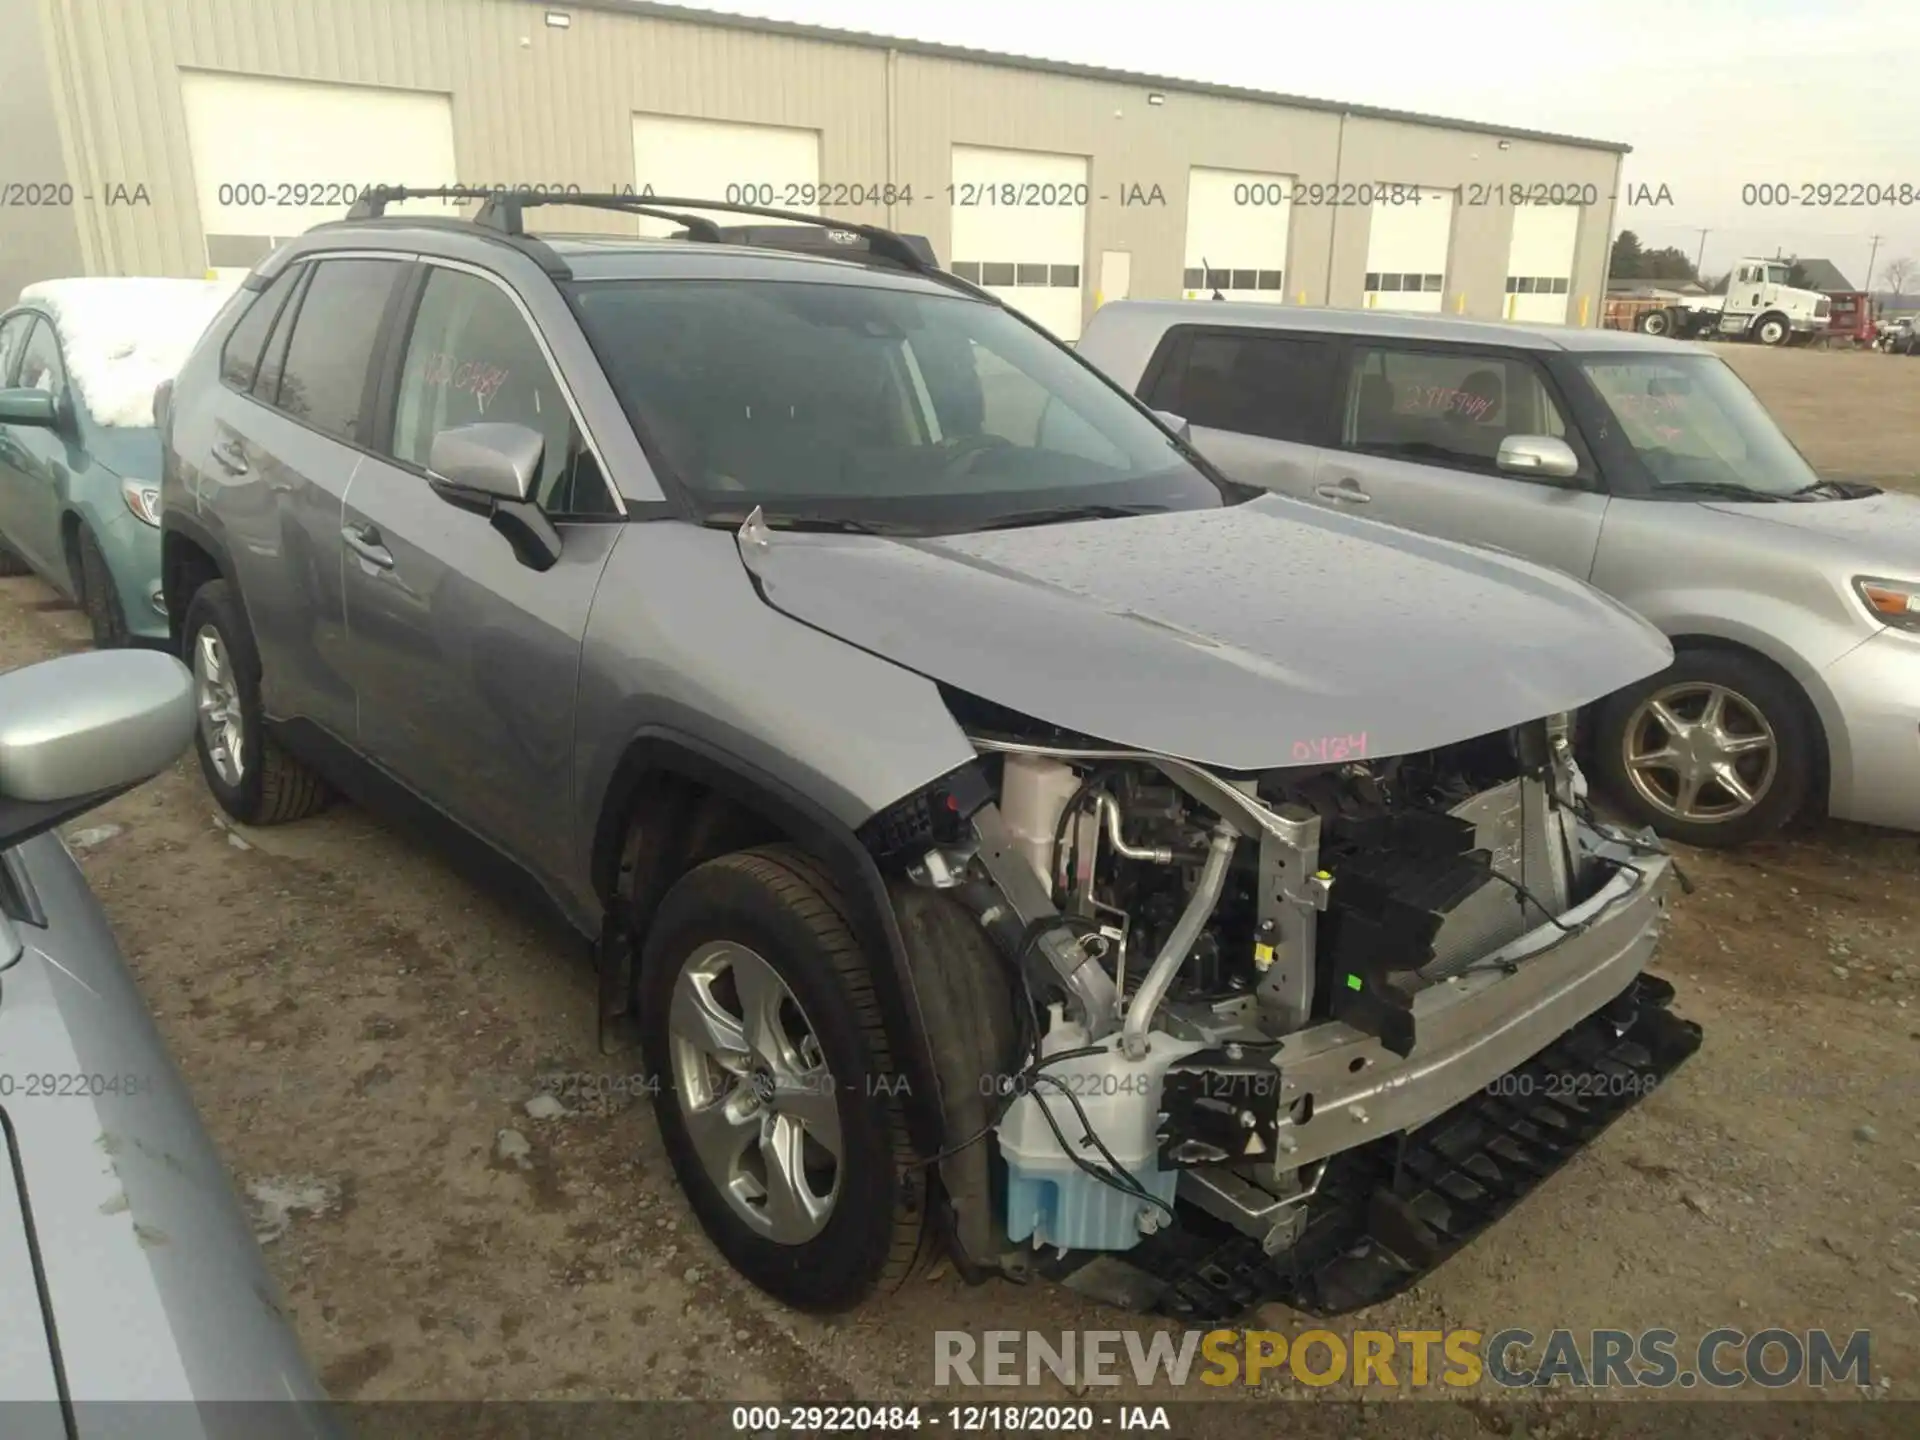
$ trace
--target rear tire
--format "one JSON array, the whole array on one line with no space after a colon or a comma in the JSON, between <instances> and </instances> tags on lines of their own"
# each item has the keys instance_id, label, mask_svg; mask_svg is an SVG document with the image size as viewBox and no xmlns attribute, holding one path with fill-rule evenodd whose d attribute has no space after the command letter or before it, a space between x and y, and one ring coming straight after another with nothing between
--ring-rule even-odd
<instances>
[{"instance_id":1,"label":"rear tire","mask_svg":"<svg viewBox=\"0 0 1920 1440\"><path fill-rule=\"evenodd\" d=\"M1652 336L1663 337L1671 335L1675 328L1675 319L1670 309L1656 309L1645 312L1640 318L1639 329L1641 333Z\"/></svg>"},{"instance_id":2,"label":"rear tire","mask_svg":"<svg viewBox=\"0 0 1920 1440\"><path fill-rule=\"evenodd\" d=\"M711 1241L750 1282L797 1310L841 1312L907 1280L924 1248L928 1180L907 1136L889 1045L864 956L835 883L811 857L791 846L770 846L721 856L690 871L665 896L645 938L638 979L641 1039L663 1141L690 1206ZM748 1022L755 1012L777 1017L752 1048L731 1039L757 1033ZM781 1179L789 1173L804 1180L803 1206L786 1199L801 1192Z\"/></svg>"},{"instance_id":3,"label":"rear tire","mask_svg":"<svg viewBox=\"0 0 1920 1440\"><path fill-rule=\"evenodd\" d=\"M80 524L74 546L76 562L75 571L80 603L89 620L95 647L99 649L125 648L131 641L123 606L106 559L94 534L85 524Z\"/></svg>"},{"instance_id":4,"label":"rear tire","mask_svg":"<svg viewBox=\"0 0 1920 1440\"><path fill-rule=\"evenodd\" d=\"M1593 755L1597 779L1620 810L1668 838L1706 848L1732 848L1778 831L1806 806L1818 769L1819 731L1806 699L1787 677L1751 655L1716 649L1684 649L1668 668L1602 700L1595 711ZM1657 716L1662 707L1685 729L1708 720L1707 703L1718 694L1722 714L1717 737L1678 734ZM1732 766L1731 777L1751 798L1746 804L1716 777L1706 776L1689 802L1685 784L1717 764ZM1664 750L1674 755L1670 766L1655 758Z\"/></svg>"},{"instance_id":5,"label":"rear tire","mask_svg":"<svg viewBox=\"0 0 1920 1440\"><path fill-rule=\"evenodd\" d=\"M240 823L259 826L287 823L321 811L332 797L317 773L285 751L267 734L259 697L260 668L250 633L225 580L212 580L198 589L190 599L182 629L184 656L193 671L200 720L195 732L195 750L210 790L227 814Z\"/></svg>"}]
</instances>

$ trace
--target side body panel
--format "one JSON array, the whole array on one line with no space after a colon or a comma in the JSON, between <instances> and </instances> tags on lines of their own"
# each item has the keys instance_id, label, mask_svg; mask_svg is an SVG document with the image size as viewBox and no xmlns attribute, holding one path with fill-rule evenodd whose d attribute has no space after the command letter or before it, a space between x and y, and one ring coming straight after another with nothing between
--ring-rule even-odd
<instances>
[{"instance_id":1,"label":"side body panel","mask_svg":"<svg viewBox=\"0 0 1920 1440\"><path fill-rule=\"evenodd\" d=\"M782 615L757 595L731 532L665 520L624 526L593 605L582 656L577 726L574 897L598 912L588 867L604 797L623 754L635 737L681 735L774 778L850 830L895 800L976 757L975 751L947 710L933 682Z\"/></svg>"},{"instance_id":2,"label":"side body panel","mask_svg":"<svg viewBox=\"0 0 1920 1440\"><path fill-rule=\"evenodd\" d=\"M248 1414L249 1434L328 1435L323 1393L306 1361L222 1162L128 972L98 904L60 840L49 833L26 843L18 852L48 925L19 927L30 949L0 980L0 1045L15 1075L99 1076L85 1094L11 1095L5 1109L30 1201L66 1378L83 1414L88 1403L126 1400L269 1401ZM114 1433L140 1431L138 1412L97 1417ZM9 1291L8 1306L32 1303Z\"/></svg>"}]
</instances>

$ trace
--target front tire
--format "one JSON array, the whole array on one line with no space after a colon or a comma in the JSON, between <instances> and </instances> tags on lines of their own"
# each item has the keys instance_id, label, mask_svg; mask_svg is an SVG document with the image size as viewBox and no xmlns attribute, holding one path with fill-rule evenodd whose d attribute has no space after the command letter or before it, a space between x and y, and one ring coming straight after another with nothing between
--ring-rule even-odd
<instances>
[{"instance_id":1,"label":"front tire","mask_svg":"<svg viewBox=\"0 0 1920 1440\"><path fill-rule=\"evenodd\" d=\"M1597 776L1611 798L1635 820L1674 840L1702 847L1731 848L1775 832L1798 814L1809 797L1817 770L1818 729L1803 695L1785 676L1752 656L1719 649L1686 649L1665 670L1605 699L1596 710L1594 752Z\"/></svg>"},{"instance_id":2,"label":"front tire","mask_svg":"<svg viewBox=\"0 0 1920 1440\"><path fill-rule=\"evenodd\" d=\"M1772 347L1778 347L1787 343L1792 334L1791 326L1784 316L1776 314L1766 314L1757 321L1753 330L1754 337L1760 344Z\"/></svg>"},{"instance_id":3,"label":"front tire","mask_svg":"<svg viewBox=\"0 0 1920 1440\"><path fill-rule=\"evenodd\" d=\"M331 796L320 776L282 749L266 732L259 696L260 668L251 635L225 580L211 580L196 591L189 603L182 629L185 657L192 671L199 717L194 744L207 785L226 813L238 822L259 827L301 819L324 808Z\"/></svg>"},{"instance_id":4,"label":"front tire","mask_svg":"<svg viewBox=\"0 0 1920 1440\"><path fill-rule=\"evenodd\" d=\"M82 523L78 529L74 547L76 576L81 606L88 617L95 647L99 649L125 648L131 641L121 600L105 555L92 531Z\"/></svg>"},{"instance_id":5,"label":"front tire","mask_svg":"<svg viewBox=\"0 0 1920 1440\"><path fill-rule=\"evenodd\" d=\"M667 893L646 935L638 980L641 1037L662 1137L689 1204L711 1241L748 1280L791 1307L814 1312L840 1312L907 1279L923 1246L927 1197L927 1170L914 1162L869 970L834 883L813 859L791 846L771 846L722 856L690 871Z\"/></svg>"}]
</instances>

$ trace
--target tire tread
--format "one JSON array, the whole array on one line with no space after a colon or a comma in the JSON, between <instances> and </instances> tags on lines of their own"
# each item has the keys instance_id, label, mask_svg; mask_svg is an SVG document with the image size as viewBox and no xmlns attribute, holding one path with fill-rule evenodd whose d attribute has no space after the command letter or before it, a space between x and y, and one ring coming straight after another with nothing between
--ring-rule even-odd
<instances>
[{"instance_id":1,"label":"tire tread","mask_svg":"<svg viewBox=\"0 0 1920 1440\"><path fill-rule=\"evenodd\" d=\"M823 865L797 845L766 845L720 857L708 865L733 869L759 880L807 927L829 959L855 1013L878 1074L891 1078L896 1074L890 1042L863 949L855 938L840 888ZM893 1213L886 1260L874 1285L877 1293L890 1293L910 1279L931 1251L923 1168L918 1165L897 1097L882 1093L873 1097L884 1113L896 1171L913 1191Z\"/></svg>"}]
</instances>

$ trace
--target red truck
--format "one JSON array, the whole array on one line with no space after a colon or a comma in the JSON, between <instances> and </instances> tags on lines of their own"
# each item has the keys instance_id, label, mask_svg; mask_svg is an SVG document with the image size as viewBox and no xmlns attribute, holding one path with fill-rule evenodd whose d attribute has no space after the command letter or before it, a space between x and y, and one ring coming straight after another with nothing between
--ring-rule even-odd
<instances>
[{"instance_id":1,"label":"red truck","mask_svg":"<svg viewBox=\"0 0 1920 1440\"><path fill-rule=\"evenodd\" d=\"M1859 347L1871 347L1877 338L1876 307L1867 292L1829 291L1827 295L1831 305L1825 343Z\"/></svg>"}]
</instances>

